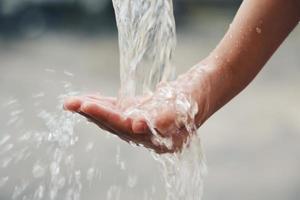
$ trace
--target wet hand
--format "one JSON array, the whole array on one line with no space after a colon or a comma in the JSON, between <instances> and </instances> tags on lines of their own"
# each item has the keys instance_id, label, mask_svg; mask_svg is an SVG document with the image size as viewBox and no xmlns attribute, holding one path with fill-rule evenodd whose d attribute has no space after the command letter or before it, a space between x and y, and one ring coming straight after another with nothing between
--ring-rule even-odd
<instances>
[{"instance_id":1,"label":"wet hand","mask_svg":"<svg viewBox=\"0 0 300 200\"><path fill-rule=\"evenodd\" d=\"M156 93L153 96L145 98L132 100L133 101L126 106L130 107L138 104L140 109L152 118L152 122L156 132L163 138L170 138L173 144L171 148L159 143L154 140L153 133L149 127L144 116L137 114L124 117L124 109L121 109L116 98L106 97L98 95L91 95L72 97L67 99L64 104L64 109L81 114L89 120L97 125L101 128L117 136L127 142L132 142L144 146L153 150L158 153L169 153L177 151L180 151L183 145L187 140L189 134L185 127L180 125L176 121L177 113L172 104L170 104L170 99L164 101L161 97L158 105Z\"/></svg>"}]
</instances>

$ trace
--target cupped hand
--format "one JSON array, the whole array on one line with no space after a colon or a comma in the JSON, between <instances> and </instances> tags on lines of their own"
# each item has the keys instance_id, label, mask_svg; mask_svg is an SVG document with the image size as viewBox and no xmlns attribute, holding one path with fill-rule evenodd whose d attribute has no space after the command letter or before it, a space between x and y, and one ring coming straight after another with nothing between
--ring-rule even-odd
<instances>
[{"instance_id":1,"label":"cupped hand","mask_svg":"<svg viewBox=\"0 0 300 200\"><path fill-rule=\"evenodd\" d=\"M169 83L163 83L159 84L156 90L153 94L129 100L127 99L120 101L115 98L98 95L90 95L71 97L65 100L64 108L69 111L78 113L86 117L89 121L93 122L101 128L117 136L127 142L132 142L140 146L143 146L153 150L158 153L169 153L181 151L184 146L189 143L189 139L192 134L196 132L196 128L207 119L209 105L207 99L208 95L207 88L209 88L201 70L194 68L189 73L179 77L176 81ZM197 107L201 104L201 110Z\"/></svg>"},{"instance_id":2,"label":"cupped hand","mask_svg":"<svg viewBox=\"0 0 300 200\"><path fill-rule=\"evenodd\" d=\"M188 132L184 126L179 125L176 121L177 113L169 99L165 101L161 99L158 103L157 96L153 95L142 100L134 100L125 106L129 107L127 108L138 105L138 109L142 112L139 113L145 113L151 118L154 129L149 128L145 115L137 113L125 116L125 111L120 106L116 98L109 97L105 97L98 95L90 95L71 97L66 100L63 107L67 110L78 113L82 115L92 122L93 122L101 128L117 136L127 142L132 142L151 149L158 153L169 153L177 151L180 151L183 145L187 140L188 136ZM171 146L164 145L154 140L153 130L163 138L169 138L172 142Z\"/></svg>"}]
</instances>

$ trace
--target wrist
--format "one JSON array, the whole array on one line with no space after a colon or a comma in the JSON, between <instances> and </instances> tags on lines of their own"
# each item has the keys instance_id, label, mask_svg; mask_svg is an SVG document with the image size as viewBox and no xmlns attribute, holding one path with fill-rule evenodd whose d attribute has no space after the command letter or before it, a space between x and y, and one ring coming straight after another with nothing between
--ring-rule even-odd
<instances>
[{"instance_id":1,"label":"wrist","mask_svg":"<svg viewBox=\"0 0 300 200\"><path fill-rule=\"evenodd\" d=\"M200 127L210 115L212 107L211 102L211 84L210 71L208 70L208 66L201 62L182 75L180 75L176 81L176 85L179 91L185 94L190 99L191 103L196 103L198 108L198 111L195 117L195 122L198 128L199 127Z\"/></svg>"},{"instance_id":2,"label":"wrist","mask_svg":"<svg viewBox=\"0 0 300 200\"><path fill-rule=\"evenodd\" d=\"M195 121L198 127L202 125L206 120L220 108L228 102L234 95L233 80L228 66L226 65L230 63L216 61L216 59L208 57L192 68L183 75L179 76L178 80L179 84L182 89L187 95L191 97L192 101L196 102L198 106L198 112L195 118Z\"/></svg>"}]
</instances>

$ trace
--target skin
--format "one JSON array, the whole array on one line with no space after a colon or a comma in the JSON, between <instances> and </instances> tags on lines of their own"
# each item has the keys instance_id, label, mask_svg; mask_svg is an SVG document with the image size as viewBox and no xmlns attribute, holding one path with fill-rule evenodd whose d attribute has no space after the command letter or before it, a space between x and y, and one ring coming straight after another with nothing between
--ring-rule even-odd
<instances>
[{"instance_id":1,"label":"skin","mask_svg":"<svg viewBox=\"0 0 300 200\"><path fill-rule=\"evenodd\" d=\"M172 87L185 94L198 104L199 110L195 117L195 124L197 128L202 124L213 114L222 107L247 86L255 77L280 45L299 22L300 18L300 0L244 0L233 21L229 29L222 40L209 56L202 61L196 66L180 76L172 83ZM152 139L152 134L144 118L137 115L125 118L123 116L123 110L119 107L115 98L101 96L99 95L88 95L68 98L64 104L64 108L70 111L78 113L86 117L100 127L118 136L127 142L131 141L137 144L140 144L157 152L162 153L180 151L190 136L185 128L181 126L175 125L176 114L166 98L163 105L147 110L147 106L156 101L160 89L166 87L162 84L152 96L136 98L128 106L140 104L142 108L146 110L154 121L157 132L163 137L171 138L174 144L172 148L167 148L166 146L155 143Z\"/></svg>"}]
</instances>

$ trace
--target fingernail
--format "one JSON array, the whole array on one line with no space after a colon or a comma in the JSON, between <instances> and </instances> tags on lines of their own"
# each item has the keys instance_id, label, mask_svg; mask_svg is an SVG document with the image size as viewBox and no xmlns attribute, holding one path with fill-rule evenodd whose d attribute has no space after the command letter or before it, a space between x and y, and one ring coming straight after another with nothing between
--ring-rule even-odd
<instances>
[{"instance_id":1,"label":"fingernail","mask_svg":"<svg viewBox=\"0 0 300 200\"><path fill-rule=\"evenodd\" d=\"M63 105L63 107L65 110L76 111L79 109L81 103L79 98L77 97L70 97L66 99Z\"/></svg>"}]
</instances>

